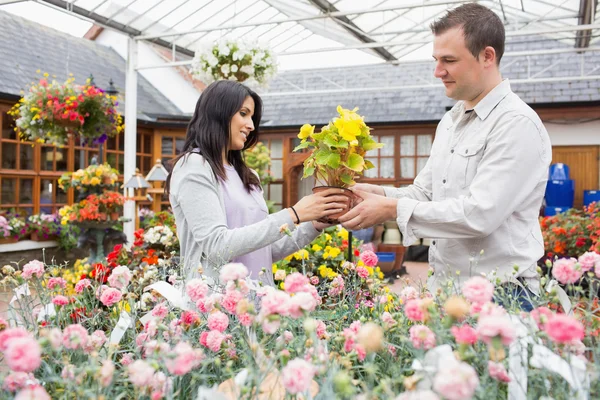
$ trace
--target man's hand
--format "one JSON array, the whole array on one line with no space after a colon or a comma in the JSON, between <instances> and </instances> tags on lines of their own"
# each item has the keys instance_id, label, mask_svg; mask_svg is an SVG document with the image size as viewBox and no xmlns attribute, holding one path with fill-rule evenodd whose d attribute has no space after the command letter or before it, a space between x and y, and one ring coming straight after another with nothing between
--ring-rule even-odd
<instances>
[{"instance_id":1,"label":"man's hand","mask_svg":"<svg viewBox=\"0 0 600 400\"><path fill-rule=\"evenodd\" d=\"M393 198L389 198L360 190L355 186L353 189L354 193L361 198L356 206L343 216L338 219L344 228L351 230L363 229L386 221L395 219L397 216L397 204L398 200Z\"/></svg>"},{"instance_id":2,"label":"man's hand","mask_svg":"<svg viewBox=\"0 0 600 400\"><path fill-rule=\"evenodd\" d=\"M358 190L369 193L376 194L376 195L385 196L385 193L383 187L378 185L362 183L358 183L353 186L349 189L353 190Z\"/></svg>"}]
</instances>

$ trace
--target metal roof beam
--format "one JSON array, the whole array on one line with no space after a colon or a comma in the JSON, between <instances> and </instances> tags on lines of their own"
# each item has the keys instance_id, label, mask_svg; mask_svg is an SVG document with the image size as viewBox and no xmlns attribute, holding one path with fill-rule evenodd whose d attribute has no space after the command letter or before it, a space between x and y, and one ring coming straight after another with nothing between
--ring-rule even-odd
<instances>
[{"instance_id":1,"label":"metal roof beam","mask_svg":"<svg viewBox=\"0 0 600 400\"><path fill-rule=\"evenodd\" d=\"M598 0L580 0L580 6L579 10L580 14L579 25L586 25L594 22L595 16L595 11L598 4ZM592 34L592 30L586 30L584 31L578 31L576 35L575 44L575 48L584 48L589 46Z\"/></svg>"}]
</instances>

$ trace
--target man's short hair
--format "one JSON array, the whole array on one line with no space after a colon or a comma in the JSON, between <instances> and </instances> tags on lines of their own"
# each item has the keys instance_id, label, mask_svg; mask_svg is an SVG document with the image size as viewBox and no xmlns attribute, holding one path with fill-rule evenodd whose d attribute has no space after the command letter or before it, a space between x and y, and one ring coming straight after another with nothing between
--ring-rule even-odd
<instances>
[{"instance_id":1,"label":"man's short hair","mask_svg":"<svg viewBox=\"0 0 600 400\"><path fill-rule=\"evenodd\" d=\"M488 46L494 47L496 55L497 63L498 66L504 52L505 42L505 31L504 26L498 15L488 8L476 3L467 3L448 11L446 15L439 19L431 23L430 27L434 35L440 35L453 28L459 27L463 30L466 46L473 55L478 59L479 53Z\"/></svg>"}]
</instances>

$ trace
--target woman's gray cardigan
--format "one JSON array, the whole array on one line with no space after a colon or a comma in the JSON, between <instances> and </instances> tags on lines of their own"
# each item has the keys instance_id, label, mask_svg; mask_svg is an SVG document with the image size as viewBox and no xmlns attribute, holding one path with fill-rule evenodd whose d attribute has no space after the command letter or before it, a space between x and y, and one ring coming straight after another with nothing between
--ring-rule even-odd
<instances>
[{"instance_id":1,"label":"woman's gray cardigan","mask_svg":"<svg viewBox=\"0 0 600 400\"><path fill-rule=\"evenodd\" d=\"M219 267L236 257L270 245L273 260L277 261L309 244L319 233L310 221L295 226L287 208L270 215L261 222L239 228L229 229L227 225L225 205L219 182L208 162L198 153L190 153L179 160L172 171L169 200L175 217L186 279L198 277L197 270L201 263L204 275L218 280ZM264 281L273 284L270 264L264 266L267 272ZM286 223L292 233L291 237L282 232L281 228Z\"/></svg>"}]
</instances>

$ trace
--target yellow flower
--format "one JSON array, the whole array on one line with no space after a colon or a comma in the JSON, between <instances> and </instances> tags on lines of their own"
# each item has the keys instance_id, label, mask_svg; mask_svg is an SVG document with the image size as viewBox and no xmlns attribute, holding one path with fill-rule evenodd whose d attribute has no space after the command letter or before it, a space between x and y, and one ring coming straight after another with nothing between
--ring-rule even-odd
<instances>
[{"instance_id":1,"label":"yellow flower","mask_svg":"<svg viewBox=\"0 0 600 400\"><path fill-rule=\"evenodd\" d=\"M339 248L335 247L333 249L332 247L329 251L330 256L333 258L337 257L341 252L341 250Z\"/></svg>"},{"instance_id":2,"label":"yellow flower","mask_svg":"<svg viewBox=\"0 0 600 400\"><path fill-rule=\"evenodd\" d=\"M272 265L272 272L275 273L276 273L278 269L276 264L274 262Z\"/></svg>"},{"instance_id":3,"label":"yellow flower","mask_svg":"<svg viewBox=\"0 0 600 400\"><path fill-rule=\"evenodd\" d=\"M315 244L312 246L312 250L316 252L322 250L322 247L317 244Z\"/></svg>"},{"instance_id":4,"label":"yellow flower","mask_svg":"<svg viewBox=\"0 0 600 400\"><path fill-rule=\"evenodd\" d=\"M300 132L298 135L298 138L304 140L306 139L314 133L315 126L312 126L308 124L305 124L301 127Z\"/></svg>"},{"instance_id":5,"label":"yellow flower","mask_svg":"<svg viewBox=\"0 0 600 400\"><path fill-rule=\"evenodd\" d=\"M332 236L328 233L326 233L325 236L325 240L328 242L332 240Z\"/></svg>"},{"instance_id":6,"label":"yellow flower","mask_svg":"<svg viewBox=\"0 0 600 400\"><path fill-rule=\"evenodd\" d=\"M100 183L100 179L97 177L93 177L92 179L91 177L90 184L94 186L96 185L99 185Z\"/></svg>"},{"instance_id":7,"label":"yellow flower","mask_svg":"<svg viewBox=\"0 0 600 400\"><path fill-rule=\"evenodd\" d=\"M356 137L361 135L362 130L365 125L362 117L355 112L359 109L357 108L352 110L344 109L338 105L337 110L341 117L334 119L334 125L338 130L340 136L355 146L357 143Z\"/></svg>"},{"instance_id":8,"label":"yellow flower","mask_svg":"<svg viewBox=\"0 0 600 400\"><path fill-rule=\"evenodd\" d=\"M309 254L307 250L303 249L295 253L294 254L294 258L297 260L307 259L309 258Z\"/></svg>"},{"instance_id":9,"label":"yellow flower","mask_svg":"<svg viewBox=\"0 0 600 400\"><path fill-rule=\"evenodd\" d=\"M343 239L344 240L348 240L348 231L346 229L342 228L338 231L337 236Z\"/></svg>"}]
</instances>

